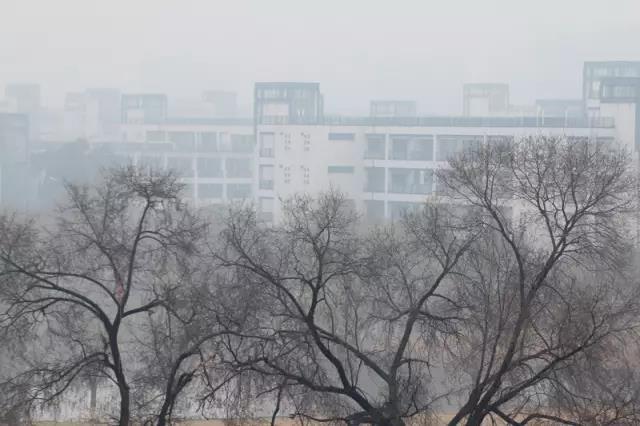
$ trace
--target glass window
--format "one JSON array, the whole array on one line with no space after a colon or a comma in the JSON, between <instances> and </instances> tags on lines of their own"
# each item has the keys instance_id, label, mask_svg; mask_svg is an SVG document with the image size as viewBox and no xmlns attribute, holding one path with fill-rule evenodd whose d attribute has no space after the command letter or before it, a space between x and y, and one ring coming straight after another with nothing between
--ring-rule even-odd
<instances>
[{"instance_id":1,"label":"glass window","mask_svg":"<svg viewBox=\"0 0 640 426\"><path fill-rule=\"evenodd\" d=\"M352 166L328 166L328 173L340 173L353 174L354 172L354 167Z\"/></svg>"},{"instance_id":2,"label":"glass window","mask_svg":"<svg viewBox=\"0 0 640 426\"><path fill-rule=\"evenodd\" d=\"M388 189L390 193L419 194L431 194L433 187L433 170L427 169L408 169L394 168L389 170L389 187Z\"/></svg>"},{"instance_id":3,"label":"glass window","mask_svg":"<svg viewBox=\"0 0 640 426\"><path fill-rule=\"evenodd\" d=\"M202 152L213 152L217 151L217 133L213 132L201 132L200 135L200 141L199 150Z\"/></svg>"},{"instance_id":4,"label":"glass window","mask_svg":"<svg viewBox=\"0 0 640 426\"><path fill-rule=\"evenodd\" d=\"M222 177L222 163L221 159L217 158L197 158L198 177L204 177L213 178Z\"/></svg>"},{"instance_id":5,"label":"glass window","mask_svg":"<svg viewBox=\"0 0 640 426\"><path fill-rule=\"evenodd\" d=\"M252 190L251 189L251 184L227 184L227 197L230 199L246 199L251 197Z\"/></svg>"},{"instance_id":6,"label":"glass window","mask_svg":"<svg viewBox=\"0 0 640 426\"><path fill-rule=\"evenodd\" d=\"M264 221L273 221L274 202L274 198L268 197L261 197L259 200L259 218Z\"/></svg>"},{"instance_id":7,"label":"glass window","mask_svg":"<svg viewBox=\"0 0 640 426\"><path fill-rule=\"evenodd\" d=\"M212 198L222 198L223 188L222 184L204 183L198 185L198 197L203 199Z\"/></svg>"},{"instance_id":8,"label":"glass window","mask_svg":"<svg viewBox=\"0 0 640 426\"><path fill-rule=\"evenodd\" d=\"M354 141L355 139L355 134L353 133L329 133L328 135L328 139L332 141Z\"/></svg>"},{"instance_id":9,"label":"glass window","mask_svg":"<svg viewBox=\"0 0 640 426\"><path fill-rule=\"evenodd\" d=\"M161 142L165 141L166 136L166 132L162 131L147 130L146 135L146 141L151 142Z\"/></svg>"},{"instance_id":10,"label":"glass window","mask_svg":"<svg viewBox=\"0 0 640 426\"><path fill-rule=\"evenodd\" d=\"M370 192L384 192L385 182L385 169L381 167L377 167L373 168L366 168L365 170L366 176L365 191Z\"/></svg>"},{"instance_id":11,"label":"glass window","mask_svg":"<svg viewBox=\"0 0 640 426\"><path fill-rule=\"evenodd\" d=\"M390 219L393 221L403 218L406 214L420 209L422 205L421 203L401 202L389 202Z\"/></svg>"},{"instance_id":12,"label":"glass window","mask_svg":"<svg viewBox=\"0 0 640 426\"><path fill-rule=\"evenodd\" d=\"M385 215L385 208L384 201L380 200L365 200L366 217L368 221L374 223L378 223L384 221Z\"/></svg>"},{"instance_id":13,"label":"glass window","mask_svg":"<svg viewBox=\"0 0 640 426\"><path fill-rule=\"evenodd\" d=\"M385 135L369 134L371 135L367 135L367 144L365 154L366 159L385 159Z\"/></svg>"},{"instance_id":14,"label":"glass window","mask_svg":"<svg viewBox=\"0 0 640 426\"><path fill-rule=\"evenodd\" d=\"M234 152L249 153L253 151L253 135L235 135L231 134L231 150Z\"/></svg>"},{"instance_id":15,"label":"glass window","mask_svg":"<svg viewBox=\"0 0 640 426\"><path fill-rule=\"evenodd\" d=\"M251 159L247 158L228 158L226 161L226 176L230 178L250 178L252 175L251 163Z\"/></svg>"},{"instance_id":16,"label":"glass window","mask_svg":"<svg viewBox=\"0 0 640 426\"><path fill-rule=\"evenodd\" d=\"M438 136L437 149L437 161L447 161L451 157L467 150L477 149L483 141L483 137L471 135L470 136L462 135L443 135Z\"/></svg>"},{"instance_id":17,"label":"glass window","mask_svg":"<svg viewBox=\"0 0 640 426\"><path fill-rule=\"evenodd\" d=\"M194 151L195 135L193 132L174 131L176 132L169 132L169 140L175 144L177 150L182 151Z\"/></svg>"},{"instance_id":18,"label":"glass window","mask_svg":"<svg viewBox=\"0 0 640 426\"><path fill-rule=\"evenodd\" d=\"M261 165L259 171L259 189L274 189L274 167L270 165Z\"/></svg>"},{"instance_id":19,"label":"glass window","mask_svg":"<svg viewBox=\"0 0 640 426\"><path fill-rule=\"evenodd\" d=\"M193 177L194 174L193 171L192 159L189 157L168 157L168 169L175 171L179 176L184 177Z\"/></svg>"},{"instance_id":20,"label":"glass window","mask_svg":"<svg viewBox=\"0 0 640 426\"><path fill-rule=\"evenodd\" d=\"M275 137L274 133L260 133L260 156L269 158L274 157L274 149Z\"/></svg>"}]
</instances>

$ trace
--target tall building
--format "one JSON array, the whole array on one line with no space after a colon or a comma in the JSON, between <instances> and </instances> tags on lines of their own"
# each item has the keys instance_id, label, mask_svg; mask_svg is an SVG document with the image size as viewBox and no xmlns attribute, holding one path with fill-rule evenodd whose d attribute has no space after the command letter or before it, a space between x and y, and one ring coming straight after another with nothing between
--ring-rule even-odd
<instances>
[{"instance_id":1,"label":"tall building","mask_svg":"<svg viewBox=\"0 0 640 426\"><path fill-rule=\"evenodd\" d=\"M26 114L29 118L29 134L32 139L39 138L39 114L42 108L41 99L41 90L39 84L23 83L8 84L5 88L5 100L8 105L7 112Z\"/></svg>"},{"instance_id":2,"label":"tall building","mask_svg":"<svg viewBox=\"0 0 640 426\"><path fill-rule=\"evenodd\" d=\"M534 134L573 138L596 138L604 142L611 142L617 136L613 120L590 121L584 118L549 117L543 123L536 117L506 117L486 118L464 117L416 117L412 120L367 117L336 120L325 117L324 123L317 125L262 124L257 127L258 150L257 171L257 203L262 219L277 221L281 216L279 199L286 198L298 192L316 193L331 187L339 188L370 221L395 220L405 211L419 206L437 191L438 184L434 171L445 166L450 155L477 144L503 142Z\"/></svg>"},{"instance_id":3,"label":"tall building","mask_svg":"<svg viewBox=\"0 0 640 426\"><path fill-rule=\"evenodd\" d=\"M640 150L640 61L610 61L606 62L585 62L583 73L583 100L586 115L594 118L603 117L616 117L616 138L629 140L628 146L637 154Z\"/></svg>"},{"instance_id":4,"label":"tall building","mask_svg":"<svg viewBox=\"0 0 640 426\"><path fill-rule=\"evenodd\" d=\"M125 124L140 123L140 124L149 123L162 123L167 119L168 101L167 96L163 94L123 94L121 98L121 122Z\"/></svg>"},{"instance_id":5,"label":"tall building","mask_svg":"<svg viewBox=\"0 0 640 426\"><path fill-rule=\"evenodd\" d=\"M500 83L472 83L463 85L463 116L504 116L508 115L509 107L509 85Z\"/></svg>"},{"instance_id":6,"label":"tall building","mask_svg":"<svg viewBox=\"0 0 640 426\"><path fill-rule=\"evenodd\" d=\"M0 207L26 208L30 196L29 185L28 161L29 157L29 119L26 114L0 113Z\"/></svg>"},{"instance_id":7,"label":"tall building","mask_svg":"<svg viewBox=\"0 0 640 426\"><path fill-rule=\"evenodd\" d=\"M256 83L254 90L254 119L256 124L315 124L321 122L323 115L323 100L319 88L319 83L279 82Z\"/></svg>"},{"instance_id":8,"label":"tall building","mask_svg":"<svg viewBox=\"0 0 640 426\"><path fill-rule=\"evenodd\" d=\"M72 140L83 139L91 141L119 140L120 134L121 108L121 95L119 90L107 88L94 88L81 92L66 93L64 109L64 129L63 134L65 140Z\"/></svg>"}]
</instances>

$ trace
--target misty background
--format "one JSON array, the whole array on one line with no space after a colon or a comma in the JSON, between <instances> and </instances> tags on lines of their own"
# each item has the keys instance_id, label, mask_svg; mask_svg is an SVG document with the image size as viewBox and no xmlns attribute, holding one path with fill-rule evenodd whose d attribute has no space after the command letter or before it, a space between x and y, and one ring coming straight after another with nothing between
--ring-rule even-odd
<instances>
[{"instance_id":1,"label":"misty background","mask_svg":"<svg viewBox=\"0 0 640 426\"><path fill-rule=\"evenodd\" d=\"M200 1L116 0L105 2L78 0L45 1L23 0L2 0L0 18L0 86L17 82L41 84L44 106L62 105L65 93L89 87L117 87L124 91L161 92L177 98L199 97L203 89L221 89L237 91L240 114L250 116L254 81L320 81L327 101L324 109L330 113L366 114L369 100L386 98L416 100L420 114L460 114L462 85L469 82L508 82L514 104L530 104L537 98L579 98L581 91L581 71L584 60L634 60L640 56L640 3L635 0L622 0L606 2L581 0L520 2L502 0L433 2L429 1L349 1L329 0L310 2L287 0L259 1Z\"/></svg>"}]
</instances>

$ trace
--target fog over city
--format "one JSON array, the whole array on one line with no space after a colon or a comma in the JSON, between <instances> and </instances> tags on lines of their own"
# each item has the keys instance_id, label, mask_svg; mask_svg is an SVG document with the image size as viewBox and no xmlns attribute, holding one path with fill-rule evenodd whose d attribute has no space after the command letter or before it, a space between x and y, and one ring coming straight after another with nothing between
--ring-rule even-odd
<instances>
[{"instance_id":1,"label":"fog over city","mask_svg":"<svg viewBox=\"0 0 640 426\"><path fill-rule=\"evenodd\" d=\"M237 426L640 425L640 1L340 1L0 0L0 426Z\"/></svg>"},{"instance_id":2,"label":"fog over city","mask_svg":"<svg viewBox=\"0 0 640 426\"><path fill-rule=\"evenodd\" d=\"M520 2L502 0L437 2L405 0L392 4L375 0L303 2L290 0L260 1L156 1L150 0L95 2L76 0L49 1L3 0L0 21L0 83L35 82L42 84L44 101L48 106L61 105L65 93L91 87L117 87L125 91L165 92L173 96L198 96L203 89L224 88L239 92L244 108L250 108L253 81L321 81L329 112L366 114L369 99L416 99L423 114L459 114L462 83L473 82L505 82L511 84L513 101L528 104L539 98L574 98L580 95L581 62L592 60L637 60L640 51L639 4L633 0L619 0L609 3L581 0Z\"/></svg>"}]
</instances>

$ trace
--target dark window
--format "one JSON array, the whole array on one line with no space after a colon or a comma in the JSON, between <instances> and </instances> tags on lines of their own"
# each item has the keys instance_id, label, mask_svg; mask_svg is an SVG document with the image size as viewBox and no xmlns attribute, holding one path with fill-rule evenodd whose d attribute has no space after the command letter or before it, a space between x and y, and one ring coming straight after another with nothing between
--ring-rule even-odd
<instances>
[{"instance_id":1,"label":"dark window","mask_svg":"<svg viewBox=\"0 0 640 426\"><path fill-rule=\"evenodd\" d=\"M227 197L230 199L243 199L251 197L251 184L227 184Z\"/></svg>"},{"instance_id":2,"label":"dark window","mask_svg":"<svg viewBox=\"0 0 640 426\"><path fill-rule=\"evenodd\" d=\"M365 191L370 192L384 192L385 180L385 169L381 167L377 167L375 168L365 168L366 176Z\"/></svg>"},{"instance_id":3,"label":"dark window","mask_svg":"<svg viewBox=\"0 0 640 426\"><path fill-rule=\"evenodd\" d=\"M201 177L211 177L213 178L218 177L222 177L222 161L218 158L197 158L198 176Z\"/></svg>"},{"instance_id":4,"label":"dark window","mask_svg":"<svg viewBox=\"0 0 640 426\"><path fill-rule=\"evenodd\" d=\"M367 135L367 144L365 154L366 159L385 159L385 135Z\"/></svg>"},{"instance_id":5,"label":"dark window","mask_svg":"<svg viewBox=\"0 0 640 426\"><path fill-rule=\"evenodd\" d=\"M353 174L354 172L354 167L352 166L328 166L328 173L340 173Z\"/></svg>"},{"instance_id":6,"label":"dark window","mask_svg":"<svg viewBox=\"0 0 640 426\"><path fill-rule=\"evenodd\" d=\"M226 176L230 178L249 178L252 176L251 169L251 160L247 158L228 158L226 161Z\"/></svg>"},{"instance_id":7,"label":"dark window","mask_svg":"<svg viewBox=\"0 0 640 426\"><path fill-rule=\"evenodd\" d=\"M328 135L328 139L334 141L354 141L355 139L355 134L353 133L329 133Z\"/></svg>"},{"instance_id":8,"label":"dark window","mask_svg":"<svg viewBox=\"0 0 640 426\"><path fill-rule=\"evenodd\" d=\"M168 157L168 169L172 170L182 177L193 177L193 172L192 159L189 157Z\"/></svg>"},{"instance_id":9,"label":"dark window","mask_svg":"<svg viewBox=\"0 0 640 426\"><path fill-rule=\"evenodd\" d=\"M198 198L222 198L223 189L222 184L216 184L207 183L203 184L198 184Z\"/></svg>"},{"instance_id":10,"label":"dark window","mask_svg":"<svg viewBox=\"0 0 640 426\"><path fill-rule=\"evenodd\" d=\"M214 132L202 132L200 135L200 142L199 151L204 152L213 152L217 151L217 134Z\"/></svg>"}]
</instances>

